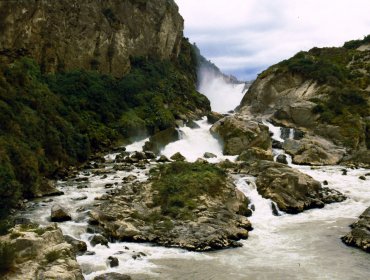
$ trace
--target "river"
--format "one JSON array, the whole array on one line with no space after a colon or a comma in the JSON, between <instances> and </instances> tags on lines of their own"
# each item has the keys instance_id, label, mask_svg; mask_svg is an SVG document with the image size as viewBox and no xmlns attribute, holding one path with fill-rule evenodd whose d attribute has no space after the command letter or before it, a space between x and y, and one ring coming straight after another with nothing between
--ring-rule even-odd
<instances>
[{"instance_id":1,"label":"river","mask_svg":"<svg viewBox=\"0 0 370 280\"><path fill-rule=\"evenodd\" d=\"M88 211L101 201L95 199L108 191L106 184L113 184L112 189L122 188L122 178L131 174L137 176L139 180L146 180L150 165L143 169L135 169L131 171L117 171L113 170L115 154L106 155L107 161L103 169L106 175L83 171L79 173L80 182L73 180L58 182L58 186L65 194L52 200L40 199L30 202L28 210L21 215L41 224L49 224L50 208L53 203L60 203L72 213L72 221L61 223L60 226L64 233L85 241L88 245L88 250L95 253L82 255L77 258L87 280L93 279L97 275L108 272L116 272L130 275L135 279L174 279L182 280L205 279L214 280L237 279L370 279L370 255L358 249L348 247L341 242L340 238L350 230L349 226L370 204L370 180L360 180L359 176L370 172L364 169L349 169L347 175L342 175L342 166L331 166L312 168L308 166L292 166L320 181L328 181L328 186L344 193L349 198L343 202L327 205L321 209L312 209L296 215L283 214L279 216L272 216L271 201L261 197L256 190L253 177L234 175L236 186L249 197L256 208L250 219L254 228L247 240L242 241L243 247L206 253L187 252L183 250L165 248L148 244L120 242L116 243L109 243L109 248L99 245L91 247L88 240L93 234L85 232L88 226ZM236 158L223 156L221 144L209 133L210 125L203 119L196 122L200 127L192 129L187 127L180 128L181 139L165 147L161 154L169 156L179 151L190 161L194 161L206 152L211 152L218 156L211 161L217 161L227 158L231 160ZM113 255L119 259L120 265L115 268L109 268L106 259ZM130 151L139 150L145 141L140 141L126 148ZM268 124L276 139L280 140L279 128ZM232 87L237 92L239 100L241 87ZM132 258L139 252L146 254L139 258ZM276 154L283 152L275 149Z\"/></svg>"}]
</instances>

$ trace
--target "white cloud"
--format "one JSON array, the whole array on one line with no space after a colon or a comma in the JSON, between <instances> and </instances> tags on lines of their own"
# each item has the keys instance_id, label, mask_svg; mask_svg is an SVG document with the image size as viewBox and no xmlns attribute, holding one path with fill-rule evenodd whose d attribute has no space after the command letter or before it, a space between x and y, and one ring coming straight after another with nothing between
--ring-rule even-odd
<instances>
[{"instance_id":1,"label":"white cloud","mask_svg":"<svg viewBox=\"0 0 370 280\"><path fill-rule=\"evenodd\" d=\"M290 57L300 50L307 50L315 46L321 47L326 46L340 46L346 41L363 37L370 33L370 0L365 0L176 0L185 21L185 35L189 37L191 41L196 42L205 56L217 64L220 68L228 73L239 74L240 78L251 78L264 68L279 61ZM245 72L249 74L240 74Z\"/></svg>"}]
</instances>

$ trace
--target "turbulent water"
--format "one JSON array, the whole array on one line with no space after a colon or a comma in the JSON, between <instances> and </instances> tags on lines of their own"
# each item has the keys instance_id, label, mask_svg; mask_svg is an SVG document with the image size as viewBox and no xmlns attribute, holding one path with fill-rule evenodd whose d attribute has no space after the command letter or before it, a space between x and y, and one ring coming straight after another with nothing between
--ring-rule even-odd
<instances>
[{"instance_id":1,"label":"turbulent water","mask_svg":"<svg viewBox=\"0 0 370 280\"><path fill-rule=\"evenodd\" d=\"M63 232L87 242L89 251L93 251L96 255L85 255L77 257L87 280L105 272L118 272L132 275L133 279L176 279L180 280L207 279L219 280L230 279L370 279L370 255L358 249L345 246L339 239L350 230L349 226L370 204L370 180L364 181L358 177L370 171L363 169L348 170L348 175L342 175L341 166L332 166L313 168L306 166L292 166L320 181L327 180L330 187L340 191L349 198L343 202L327 205L322 209L312 209L296 215L283 214L279 216L272 216L271 201L263 198L257 192L253 177L234 175L237 187L249 197L255 206L255 211L250 219L254 228L248 239L242 242L244 246L240 248L223 250L209 253L197 253L176 249L169 249L148 244L128 243L109 243L109 248L99 245L91 247L88 241L92 234L86 233L89 207L100 202L93 199L107 192L106 183L117 183L115 188L121 188L122 177L132 174L138 176L139 180L146 180L148 169L136 169L130 172L119 171L108 174L106 178L81 171L79 177L89 180L78 185L86 184L87 188L77 189L75 181L59 182L60 189L66 192L64 196L54 198L53 202L34 201L32 206L24 215L42 224L49 223L50 207L52 203L58 203L70 209L74 220L60 224ZM190 161L194 161L206 152L214 153L217 157L213 161L223 159L221 144L209 132L210 125L204 119L197 122L199 128L192 129L185 127L180 129L181 139L166 146L162 153L169 156L179 151ZM106 262L107 258L114 255L120 262L119 267L109 268ZM266 122L273 134L273 138L281 141L280 129ZM145 141L141 141L127 147L129 151L140 150ZM114 166L108 162L114 159L115 153L106 157L108 163L106 169L110 169ZM146 255L135 260L133 256L140 251ZM274 150L275 155L284 152L281 150ZM74 200L86 195L86 200Z\"/></svg>"}]
</instances>

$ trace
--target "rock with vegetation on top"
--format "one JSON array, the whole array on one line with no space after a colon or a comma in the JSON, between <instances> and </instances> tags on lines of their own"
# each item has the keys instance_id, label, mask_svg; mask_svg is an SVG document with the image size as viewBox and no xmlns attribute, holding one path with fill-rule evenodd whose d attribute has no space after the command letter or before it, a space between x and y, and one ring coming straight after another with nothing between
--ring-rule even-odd
<instances>
[{"instance_id":1,"label":"rock with vegetation on top","mask_svg":"<svg viewBox=\"0 0 370 280\"><path fill-rule=\"evenodd\" d=\"M56 204L52 206L51 211L51 221L56 222L61 222L68 221L72 219L71 216L66 209L61 206L57 204Z\"/></svg>"},{"instance_id":2,"label":"rock with vegetation on top","mask_svg":"<svg viewBox=\"0 0 370 280\"><path fill-rule=\"evenodd\" d=\"M225 116L221 114L216 112L211 112L207 115L207 119L210 124L214 124L215 123L224 117Z\"/></svg>"},{"instance_id":3,"label":"rock with vegetation on top","mask_svg":"<svg viewBox=\"0 0 370 280\"><path fill-rule=\"evenodd\" d=\"M40 227L36 225L20 225L10 230L9 234L0 237L0 254L7 252L6 256L0 256L1 265L5 259L7 260L7 269L2 268L2 279L28 280L41 279L79 280L84 280L81 269L76 260L75 252L72 246L65 241L62 231L56 225L52 225L47 227ZM8 244L10 250L2 250L3 244Z\"/></svg>"},{"instance_id":4,"label":"rock with vegetation on top","mask_svg":"<svg viewBox=\"0 0 370 280\"><path fill-rule=\"evenodd\" d=\"M214 154L210 152L205 152L203 155L204 158L216 158L218 157Z\"/></svg>"},{"instance_id":5,"label":"rock with vegetation on top","mask_svg":"<svg viewBox=\"0 0 370 280\"><path fill-rule=\"evenodd\" d=\"M238 155L247 150L251 148L258 148L267 151L271 151L271 139L269 133L268 127L257 121L246 118L239 115L235 115L233 116L229 116L222 119L215 123L211 128L211 132L222 140L224 145L223 150L225 155Z\"/></svg>"},{"instance_id":6,"label":"rock with vegetation on top","mask_svg":"<svg viewBox=\"0 0 370 280\"><path fill-rule=\"evenodd\" d=\"M170 157L171 160L178 161L184 161L187 159L179 152L176 153Z\"/></svg>"},{"instance_id":7,"label":"rock with vegetation on top","mask_svg":"<svg viewBox=\"0 0 370 280\"><path fill-rule=\"evenodd\" d=\"M370 207L368 207L360 216L358 221L351 225L352 229L350 233L349 233L345 236L341 238L344 243L350 246L358 247L366 252L370 253Z\"/></svg>"},{"instance_id":8,"label":"rock with vegetation on top","mask_svg":"<svg viewBox=\"0 0 370 280\"><path fill-rule=\"evenodd\" d=\"M151 171L151 177L148 182L141 183L136 186L128 186L121 190L121 193L91 212L91 217L105 232L110 238L123 241L131 241L150 242L169 247L178 247L195 251L205 251L240 246L237 240L247 238L251 225L246 217L252 213L248 207L249 201L235 186L232 179L228 177L223 170L213 165L206 163L173 162L159 167ZM132 187L136 189L134 196Z\"/></svg>"},{"instance_id":9,"label":"rock with vegetation on top","mask_svg":"<svg viewBox=\"0 0 370 280\"><path fill-rule=\"evenodd\" d=\"M267 161L260 161L252 164L249 168L249 173L257 177L256 182L258 192L265 198L269 198L275 202L280 210L291 214L295 214L308 209L317 208L322 208L326 203L340 202L346 199L344 195L337 191L321 186L321 183L315 180L311 177L303 173L284 164Z\"/></svg>"},{"instance_id":10,"label":"rock with vegetation on top","mask_svg":"<svg viewBox=\"0 0 370 280\"><path fill-rule=\"evenodd\" d=\"M165 130L159 132L150 137L149 139L150 140L145 143L144 148L143 146L144 151L151 151L155 153L156 154L158 154L160 150L168 144L175 141L179 140L179 136L178 132L175 127L172 127Z\"/></svg>"}]
</instances>

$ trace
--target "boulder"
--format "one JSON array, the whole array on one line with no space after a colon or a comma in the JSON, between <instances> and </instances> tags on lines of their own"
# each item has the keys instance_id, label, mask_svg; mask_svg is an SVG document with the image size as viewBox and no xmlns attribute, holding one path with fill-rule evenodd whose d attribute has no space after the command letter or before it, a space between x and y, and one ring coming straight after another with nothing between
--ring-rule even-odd
<instances>
[{"instance_id":1,"label":"boulder","mask_svg":"<svg viewBox=\"0 0 370 280\"><path fill-rule=\"evenodd\" d=\"M170 157L171 160L178 161L184 161L187 159L179 152L176 153Z\"/></svg>"},{"instance_id":2,"label":"boulder","mask_svg":"<svg viewBox=\"0 0 370 280\"><path fill-rule=\"evenodd\" d=\"M61 206L57 204L56 204L52 206L51 211L51 221L54 222L61 222L68 221L72 219L71 216L66 209L65 209Z\"/></svg>"},{"instance_id":3,"label":"boulder","mask_svg":"<svg viewBox=\"0 0 370 280\"><path fill-rule=\"evenodd\" d=\"M132 280L132 278L130 276L113 272L109 273L102 274L93 278L93 280Z\"/></svg>"},{"instance_id":4,"label":"boulder","mask_svg":"<svg viewBox=\"0 0 370 280\"><path fill-rule=\"evenodd\" d=\"M368 207L360 216L358 221L351 225L352 229L349 233L341 238L343 242L349 246L357 247L363 250L368 253L370 253L370 207Z\"/></svg>"},{"instance_id":5,"label":"boulder","mask_svg":"<svg viewBox=\"0 0 370 280\"><path fill-rule=\"evenodd\" d=\"M176 128L172 127L165 130L159 132L155 134L148 139L150 140L146 142L143 148L144 151L150 151L156 153L154 154L158 154L163 147L172 142L179 140L179 134Z\"/></svg>"},{"instance_id":6,"label":"boulder","mask_svg":"<svg viewBox=\"0 0 370 280\"><path fill-rule=\"evenodd\" d=\"M233 116L229 116L222 119L215 123L211 128L211 133L215 135L220 138L223 142L224 146L223 151L225 155L238 155L247 150L251 148L258 148L267 151L271 151L271 140L269 132L268 127L254 120L242 117L239 115L235 115Z\"/></svg>"},{"instance_id":7,"label":"boulder","mask_svg":"<svg viewBox=\"0 0 370 280\"><path fill-rule=\"evenodd\" d=\"M213 124L215 123L224 117L222 114L216 112L212 112L207 115L207 119L208 123Z\"/></svg>"},{"instance_id":8,"label":"boulder","mask_svg":"<svg viewBox=\"0 0 370 280\"><path fill-rule=\"evenodd\" d=\"M95 235L89 239L90 243L92 246L96 246L96 245L100 244L104 246L107 246L108 248L108 240L103 236L99 234Z\"/></svg>"},{"instance_id":9,"label":"boulder","mask_svg":"<svg viewBox=\"0 0 370 280\"><path fill-rule=\"evenodd\" d=\"M218 157L214 154L209 152L205 152L203 156L205 158L216 158Z\"/></svg>"},{"instance_id":10,"label":"boulder","mask_svg":"<svg viewBox=\"0 0 370 280\"><path fill-rule=\"evenodd\" d=\"M279 154L276 158L276 162L286 164L288 164L287 157L287 156L283 154Z\"/></svg>"},{"instance_id":11,"label":"boulder","mask_svg":"<svg viewBox=\"0 0 370 280\"><path fill-rule=\"evenodd\" d=\"M340 202L346 199L344 195L337 191L322 187L320 183L309 176L284 164L267 161L260 161L252 164L250 168L250 173L255 176L257 176L256 183L258 192L265 198L268 198L275 202L279 209L287 213L294 214L313 208L322 208L327 203Z\"/></svg>"},{"instance_id":12,"label":"boulder","mask_svg":"<svg viewBox=\"0 0 370 280\"><path fill-rule=\"evenodd\" d=\"M11 248L14 253L14 260L12 264L12 269L6 272L2 271L0 279L38 279L83 280L84 278L79 265L76 260L76 255L72 246L65 241L62 231L55 224L44 227L39 227L35 224L33 229L31 225L26 228L21 226L17 226L11 229L8 234L4 236L0 236L0 242L7 240L10 244Z\"/></svg>"},{"instance_id":13,"label":"boulder","mask_svg":"<svg viewBox=\"0 0 370 280\"><path fill-rule=\"evenodd\" d=\"M111 256L109 257L108 258L108 263L110 267L115 267L119 266L119 262L118 258Z\"/></svg>"},{"instance_id":14,"label":"boulder","mask_svg":"<svg viewBox=\"0 0 370 280\"><path fill-rule=\"evenodd\" d=\"M272 148L277 149L283 149L283 142L278 141L274 139L272 139Z\"/></svg>"},{"instance_id":15,"label":"boulder","mask_svg":"<svg viewBox=\"0 0 370 280\"><path fill-rule=\"evenodd\" d=\"M165 155L161 155L157 160L157 162L163 163L167 162L171 162L170 161Z\"/></svg>"},{"instance_id":16,"label":"boulder","mask_svg":"<svg viewBox=\"0 0 370 280\"><path fill-rule=\"evenodd\" d=\"M273 160L273 156L271 150L265 151L267 150L259 149L261 148L252 147L243 152L238 156L237 160L242 161L246 161L265 160Z\"/></svg>"},{"instance_id":17,"label":"boulder","mask_svg":"<svg viewBox=\"0 0 370 280\"><path fill-rule=\"evenodd\" d=\"M163 210L155 203L154 198L158 191L154 190L151 180L134 185L127 185L118 195L103 203L90 213L92 220L104 231L105 235L114 240L140 242L149 242L168 247L178 247L193 251L207 251L231 247L237 247L241 245L236 240L248 238L248 231L252 229L251 225L246 216L251 215L250 209L248 209L249 201L235 186L232 178L225 178L225 183L217 182L220 189L216 192L203 193L192 200L193 207L185 210L186 215L181 214L181 199L178 205L179 209L174 211L179 211L180 215L175 215L171 212ZM223 172L220 176L226 176ZM192 185L197 183L192 181ZM131 195L135 190L135 195Z\"/></svg>"},{"instance_id":18,"label":"boulder","mask_svg":"<svg viewBox=\"0 0 370 280\"><path fill-rule=\"evenodd\" d=\"M186 124L187 127L194 129L200 128L200 127L195 121L191 120L189 120Z\"/></svg>"},{"instance_id":19,"label":"boulder","mask_svg":"<svg viewBox=\"0 0 370 280\"><path fill-rule=\"evenodd\" d=\"M286 139L283 145L283 149L292 156L293 163L298 164L321 165L334 165L339 163L342 159L345 154L345 150L322 138L317 136L310 136L306 135L303 139L300 140Z\"/></svg>"},{"instance_id":20,"label":"boulder","mask_svg":"<svg viewBox=\"0 0 370 280\"><path fill-rule=\"evenodd\" d=\"M64 237L67 243L70 243L68 244L72 245L73 249L76 254L79 253L83 253L87 251L87 246L85 242L77 239L73 237L68 235L64 235Z\"/></svg>"},{"instance_id":21,"label":"boulder","mask_svg":"<svg viewBox=\"0 0 370 280\"><path fill-rule=\"evenodd\" d=\"M54 181L45 179L43 179L38 189L37 193L34 194L35 197L54 196L59 196L64 194L64 192L57 189L55 184Z\"/></svg>"}]
</instances>

